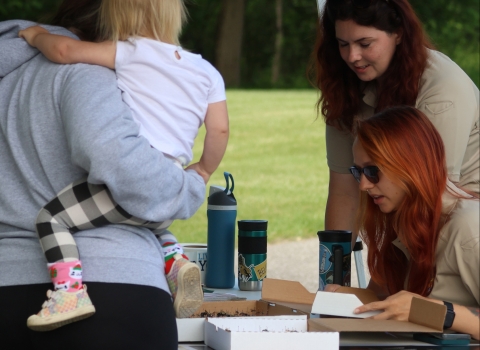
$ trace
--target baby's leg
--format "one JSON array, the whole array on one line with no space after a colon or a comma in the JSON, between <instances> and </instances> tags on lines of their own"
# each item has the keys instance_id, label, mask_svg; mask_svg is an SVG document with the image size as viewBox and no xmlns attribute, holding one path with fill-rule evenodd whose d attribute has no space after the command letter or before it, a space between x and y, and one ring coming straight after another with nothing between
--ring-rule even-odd
<instances>
[{"instance_id":1,"label":"baby's leg","mask_svg":"<svg viewBox=\"0 0 480 350\"><path fill-rule=\"evenodd\" d=\"M66 187L40 211L37 217L36 226L40 241L48 262L65 262L80 258L78 250L71 234L81 231L100 227L112 224L125 224L150 228L154 233L161 232L170 225L171 221L161 222L153 222L140 219L129 214L114 201L106 185L95 185L87 182L85 177Z\"/></svg>"},{"instance_id":2,"label":"baby's leg","mask_svg":"<svg viewBox=\"0 0 480 350\"><path fill-rule=\"evenodd\" d=\"M162 229L160 233L156 232L157 237L162 247L164 258L166 263L171 259L172 259L175 254L183 254L183 248L178 242L175 236L171 232L166 229Z\"/></svg>"},{"instance_id":3,"label":"baby's leg","mask_svg":"<svg viewBox=\"0 0 480 350\"><path fill-rule=\"evenodd\" d=\"M162 246L165 259L165 269L166 277L174 302L174 308L177 318L188 318L200 307L203 302L203 289L201 283L199 266L189 261L188 257L183 254L183 248L178 242L175 236L166 229L156 233L157 237Z\"/></svg>"},{"instance_id":4,"label":"baby's leg","mask_svg":"<svg viewBox=\"0 0 480 350\"><path fill-rule=\"evenodd\" d=\"M113 200L106 186L102 185L93 185L86 182L86 178L82 178L66 187L53 199L41 209L37 217L36 229L40 239L41 246L47 259L47 264L56 292L50 293L49 300L38 314L30 317L27 323L31 329L43 331L50 330L92 315L95 311L86 292L86 288L82 288L82 267L77 246L71 233L103 226L110 224L127 224L148 227L154 231L158 230L162 231L164 226L168 226L171 222L155 223L135 218L126 212L117 204ZM65 309L64 305L70 304L75 301L73 309ZM72 299L71 303L64 301ZM62 300L61 305L56 302Z\"/></svg>"},{"instance_id":5,"label":"baby's leg","mask_svg":"<svg viewBox=\"0 0 480 350\"><path fill-rule=\"evenodd\" d=\"M165 227L169 225L171 221L158 223L147 221L134 217L121 208L112 198L110 193L105 185L94 185L87 182L85 177L66 187L53 199L41 209L37 217L36 226L42 248L47 259L50 271L52 271L54 263L56 273L51 272L52 277L56 289L62 288L72 292L81 288L81 265L78 249L72 234L81 230L85 230L112 224L126 224L150 228L154 232L163 232ZM73 274L75 272L76 281L69 280L63 271ZM74 266L77 271L69 271ZM63 282L61 286L58 282Z\"/></svg>"}]
</instances>

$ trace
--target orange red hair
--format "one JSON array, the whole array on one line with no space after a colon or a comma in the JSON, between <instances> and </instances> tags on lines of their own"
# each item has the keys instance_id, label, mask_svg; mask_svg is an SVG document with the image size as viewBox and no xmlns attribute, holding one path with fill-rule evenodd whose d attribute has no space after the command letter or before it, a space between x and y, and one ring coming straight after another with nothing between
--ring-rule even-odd
<instances>
[{"instance_id":1,"label":"orange red hair","mask_svg":"<svg viewBox=\"0 0 480 350\"><path fill-rule=\"evenodd\" d=\"M341 58L335 31L335 21L340 20L352 20L359 25L374 27L390 34L395 33L400 34L402 39L398 45L388 69L384 74L384 85L389 88L379 92L376 112L383 110L388 107L400 105L407 105L414 106L419 92L419 82L427 64L428 53L426 49L433 47L423 30L421 23L407 0L377 0L366 8L356 8L350 0L327 0L326 9L321 16L317 31L316 42L311 58L311 71L315 73L310 82L322 92L317 104L317 109L322 112L326 124L340 127L341 123L347 130L352 130L354 117L359 111L362 95L360 80Z\"/></svg>"},{"instance_id":2,"label":"orange red hair","mask_svg":"<svg viewBox=\"0 0 480 350\"><path fill-rule=\"evenodd\" d=\"M357 221L357 228L368 247L368 264L372 279L378 284L387 286L389 293L392 294L404 289L425 296L430 293L435 273L435 254L440 230L445 219L442 215L442 195L446 187L447 175L445 153L443 142L435 127L422 112L412 107L402 106L388 109L358 124L357 139L380 171L404 190L406 194L397 211L385 214L380 211L378 206L373 203L373 199L365 193L360 194L360 210ZM391 243L398 237L410 252L411 267L406 287L404 285L408 268L408 262L403 253Z\"/></svg>"}]
</instances>

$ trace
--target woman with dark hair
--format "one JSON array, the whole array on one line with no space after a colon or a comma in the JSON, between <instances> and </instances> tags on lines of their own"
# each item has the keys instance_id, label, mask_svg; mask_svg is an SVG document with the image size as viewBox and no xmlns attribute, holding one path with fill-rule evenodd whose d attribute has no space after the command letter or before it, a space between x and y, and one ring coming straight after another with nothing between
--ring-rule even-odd
<instances>
[{"instance_id":1,"label":"woman with dark hair","mask_svg":"<svg viewBox=\"0 0 480 350\"><path fill-rule=\"evenodd\" d=\"M445 150L441 137L434 126L422 112L412 107L392 107L358 124L356 137L353 147L354 166L350 168L354 180L358 181L360 192L360 210L357 219L356 227L368 247L368 262L371 278L369 286L383 301L368 304L359 308L356 313L374 310L384 310L374 319L388 319L407 320L412 297L426 298L434 302L447 305L449 311L444 326L458 332L468 333L478 340L480 336L480 322L479 315L480 297L479 202L478 197L469 194L453 184L447 177ZM337 286L328 286L327 291L334 291Z\"/></svg>"},{"instance_id":2,"label":"woman with dark hair","mask_svg":"<svg viewBox=\"0 0 480 350\"><path fill-rule=\"evenodd\" d=\"M102 0L85 0L71 1L65 0L60 4L56 13L50 22L53 25L63 27L70 30L82 40L94 42L104 40L100 36L99 20L100 8Z\"/></svg>"},{"instance_id":3,"label":"woman with dark hair","mask_svg":"<svg viewBox=\"0 0 480 350\"><path fill-rule=\"evenodd\" d=\"M470 192L479 193L479 90L464 72L446 56L434 50L423 30L420 22L407 0L328 0L320 20L315 48L312 57L316 74L314 84L322 91L317 106L322 113L326 123L327 162L330 169L329 191L325 219L325 229L353 229L355 212L357 208L356 184L349 175L348 170L352 162L352 146L355 134L355 121L365 119L388 107L403 105L414 106L423 112L433 123L442 137L446 150L447 171L450 179Z\"/></svg>"},{"instance_id":4,"label":"woman with dark hair","mask_svg":"<svg viewBox=\"0 0 480 350\"><path fill-rule=\"evenodd\" d=\"M34 224L39 210L65 186L85 176L89 183L107 186L113 198L125 212L145 220L157 222L191 217L204 201L205 181L194 170L182 170L139 135L139 127L133 118L130 108L124 103L113 71L96 65L80 64L60 65L53 63L18 36L18 32L35 24L28 21L13 20L0 23L0 225L0 337L2 349L45 349L65 347L72 349L178 349L176 320L171 296L165 276L165 263L161 245L150 229L125 224L101 225L111 217L103 205L98 205L98 211L87 211L98 217L93 228L75 233L75 238L85 268L83 279L88 285L88 293L95 302L96 313L83 321L65 325L53 332L35 332L27 328L27 318L38 311L57 271L45 269L46 260L39 243ZM84 39L95 41L99 0L64 0L54 22L57 26L44 26L52 33L76 38L75 33ZM85 287L78 297L67 298L56 293L49 293L41 316L64 315L87 304ZM97 196L88 198L74 190L77 201L58 200L52 207L74 213L88 202L103 203ZM55 233L48 238L49 247L61 242L63 254L71 248L64 236ZM69 272L79 276L75 265Z\"/></svg>"}]
</instances>

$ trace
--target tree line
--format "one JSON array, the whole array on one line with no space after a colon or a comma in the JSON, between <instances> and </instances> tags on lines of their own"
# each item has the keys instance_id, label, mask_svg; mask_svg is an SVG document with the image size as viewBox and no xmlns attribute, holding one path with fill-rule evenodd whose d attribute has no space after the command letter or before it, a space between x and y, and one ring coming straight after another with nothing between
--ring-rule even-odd
<instances>
[{"instance_id":1,"label":"tree line","mask_svg":"<svg viewBox=\"0 0 480 350\"><path fill-rule=\"evenodd\" d=\"M182 33L181 41L184 48L200 54L218 68L224 77L227 87L238 88L309 88L309 84L306 73L315 38L318 13L316 0L187 0L186 4L189 12L189 20ZM429 35L436 48L446 54L461 66L478 86L480 82L479 56L479 26L480 0L409 0L424 25L424 29ZM0 7L0 20L15 19L25 19L47 23L50 15L55 12L60 0L2 0Z\"/></svg>"}]
</instances>

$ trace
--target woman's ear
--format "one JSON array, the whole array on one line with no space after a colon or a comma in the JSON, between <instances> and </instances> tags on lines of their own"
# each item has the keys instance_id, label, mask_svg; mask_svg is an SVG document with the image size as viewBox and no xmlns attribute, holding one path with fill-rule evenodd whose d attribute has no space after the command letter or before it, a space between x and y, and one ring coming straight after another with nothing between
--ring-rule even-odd
<instances>
[{"instance_id":1,"label":"woman's ear","mask_svg":"<svg viewBox=\"0 0 480 350\"><path fill-rule=\"evenodd\" d=\"M397 37L396 38L396 45L400 44L402 40L403 31L401 27L396 33Z\"/></svg>"}]
</instances>

